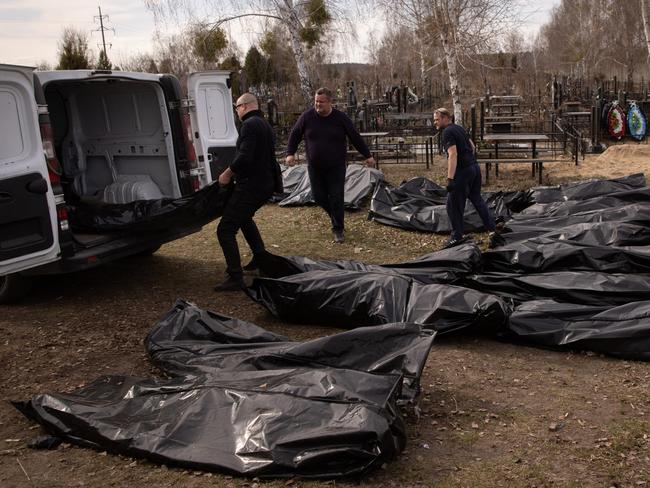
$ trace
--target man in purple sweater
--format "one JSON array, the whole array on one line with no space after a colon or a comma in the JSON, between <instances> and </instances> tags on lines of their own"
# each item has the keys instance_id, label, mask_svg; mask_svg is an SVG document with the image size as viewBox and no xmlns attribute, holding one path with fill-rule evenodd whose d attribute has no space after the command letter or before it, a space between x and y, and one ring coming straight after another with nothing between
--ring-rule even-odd
<instances>
[{"instance_id":1,"label":"man in purple sweater","mask_svg":"<svg viewBox=\"0 0 650 488\"><path fill-rule=\"evenodd\" d=\"M366 144L346 114L332 107L332 92L326 88L320 88L316 91L313 108L309 109L302 114L292 129L288 142L286 164L292 167L295 163L295 154L300 142L304 137L309 176L314 200L330 215L334 242L344 243L344 190L346 170L347 137L354 147L366 158L365 165L375 167L375 161Z\"/></svg>"}]
</instances>

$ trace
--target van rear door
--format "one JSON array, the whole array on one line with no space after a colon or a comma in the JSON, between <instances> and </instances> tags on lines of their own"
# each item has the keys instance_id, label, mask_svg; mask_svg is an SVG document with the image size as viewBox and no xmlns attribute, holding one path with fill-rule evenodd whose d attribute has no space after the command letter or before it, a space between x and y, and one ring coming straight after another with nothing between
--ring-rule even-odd
<instances>
[{"instance_id":1,"label":"van rear door","mask_svg":"<svg viewBox=\"0 0 650 488\"><path fill-rule=\"evenodd\" d=\"M0 276L20 271L56 260L59 254L59 246L55 200L49 178L40 131L38 117L39 110L46 111L46 106L36 106L33 68L0 64Z\"/></svg>"},{"instance_id":2,"label":"van rear door","mask_svg":"<svg viewBox=\"0 0 650 488\"><path fill-rule=\"evenodd\" d=\"M201 187L217 179L219 175L233 160L235 153L235 146L238 135L235 125L230 84L230 72L216 70L203 72L191 73L188 80L188 103L193 135L193 141L196 154Z\"/></svg>"}]
</instances>

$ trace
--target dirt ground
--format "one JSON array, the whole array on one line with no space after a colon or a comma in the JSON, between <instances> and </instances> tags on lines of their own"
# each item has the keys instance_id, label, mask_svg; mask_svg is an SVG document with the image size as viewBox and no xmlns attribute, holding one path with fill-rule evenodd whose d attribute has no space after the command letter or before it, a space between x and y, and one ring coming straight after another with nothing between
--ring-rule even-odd
<instances>
[{"instance_id":1,"label":"dirt ground","mask_svg":"<svg viewBox=\"0 0 650 488\"><path fill-rule=\"evenodd\" d=\"M376 487L433 486L439 487L550 486L575 487L650 486L650 364L613 359L583 352L557 352L471 338L448 338L434 344L422 380L421 417L408 416L409 436L407 449L399 459L361 481L360 486ZM196 234L166 245L152 257L126 259L100 268L66 276L44 278L26 301L14 306L0 306L0 487L147 486L227 487L348 485L344 482L319 483L301 480L263 481L178 469L65 444L53 451L31 450L25 444L40 433L40 427L24 419L7 401L27 399L40 392L73 390L104 374L157 375L146 356L142 342L151 327L180 296L202 307L241 318L299 340L335 333L340 329L281 323L239 292L215 294L211 287L222 278L224 263L211 224ZM271 252L327 258L351 258L377 263L402 261L438 249L446 236L407 232L366 221L367 210L347 214L346 244L333 245L324 213L316 208L282 208L267 204L255 218ZM613 147L600 156L590 156L576 167L570 162L545 165L546 184L592 177L621 176L636 172L650 173L650 146L630 144ZM439 159L428 173L420 167L382 166L388 180L396 184L406 177L424 175L442 183L445 163ZM527 167L505 168L489 188L524 188L536 185Z\"/></svg>"}]
</instances>

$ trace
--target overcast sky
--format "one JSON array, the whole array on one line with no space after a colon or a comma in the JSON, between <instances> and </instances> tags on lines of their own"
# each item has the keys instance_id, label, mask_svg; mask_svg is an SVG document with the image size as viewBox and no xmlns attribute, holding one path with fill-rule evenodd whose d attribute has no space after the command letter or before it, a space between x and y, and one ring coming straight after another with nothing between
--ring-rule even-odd
<instances>
[{"instance_id":1,"label":"overcast sky","mask_svg":"<svg viewBox=\"0 0 650 488\"><path fill-rule=\"evenodd\" d=\"M57 45L64 27L72 26L89 34L90 46L97 54L101 38L98 19L98 4L79 0L0 0L0 63L28 65L36 65L43 61L53 65L57 63ZM154 50L152 41L156 27L152 13L146 9L142 0L103 0L100 4L103 14L108 16L105 26L116 30L106 32L106 43L111 45L108 51L109 58L117 64L127 56L139 53L150 53ZM522 12L525 20L520 29L526 33L533 33L548 19L549 11L561 0L520 0L523 5ZM373 30L378 40L384 25L379 18L372 21L365 20L358 22L358 48L337 53L335 61L365 61L365 49L368 33ZM258 36L255 28L244 28L240 23L232 23L230 33L244 52ZM174 29L168 25L165 29Z\"/></svg>"}]
</instances>

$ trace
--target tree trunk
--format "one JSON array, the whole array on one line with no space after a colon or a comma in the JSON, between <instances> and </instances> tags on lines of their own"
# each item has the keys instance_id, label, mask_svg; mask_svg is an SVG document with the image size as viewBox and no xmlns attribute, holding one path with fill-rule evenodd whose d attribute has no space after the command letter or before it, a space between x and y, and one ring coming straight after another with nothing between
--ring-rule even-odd
<instances>
[{"instance_id":1,"label":"tree trunk","mask_svg":"<svg viewBox=\"0 0 650 488\"><path fill-rule=\"evenodd\" d=\"M291 30L290 32L293 51L298 73L300 85L300 89L307 107L312 106L313 88L308 72L303 49L301 42L296 31Z\"/></svg>"},{"instance_id":2,"label":"tree trunk","mask_svg":"<svg viewBox=\"0 0 650 488\"><path fill-rule=\"evenodd\" d=\"M648 59L650 64L650 30L648 14L648 0L640 0L641 6L642 19L648 53Z\"/></svg>"},{"instance_id":3,"label":"tree trunk","mask_svg":"<svg viewBox=\"0 0 650 488\"><path fill-rule=\"evenodd\" d=\"M451 92L455 123L462 125L462 104L460 98L460 88L457 58L457 48L453 34L450 35L451 27L451 20L448 14L448 6L440 5L446 1L444 0L440 2L436 2L434 8L434 15L436 19L440 33L440 37L444 52L449 75L450 89Z\"/></svg>"},{"instance_id":4,"label":"tree trunk","mask_svg":"<svg viewBox=\"0 0 650 488\"><path fill-rule=\"evenodd\" d=\"M307 68L303 47L299 35L302 25L297 14L293 2L286 0L283 14L289 32L295 61L299 78L300 89L307 108L312 105L313 89Z\"/></svg>"},{"instance_id":5,"label":"tree trunk","mask_svg":"<svg viewBox=\"0 0 650 488\"><path fill-rule=\"evenodd\" d=\"M420 81L421 91L420 96L423 96L425 91L426 77L427 79L426 67L425 44L421 39L418 45L418 50L420 69Z\"/></svg>"}]
</instances>

